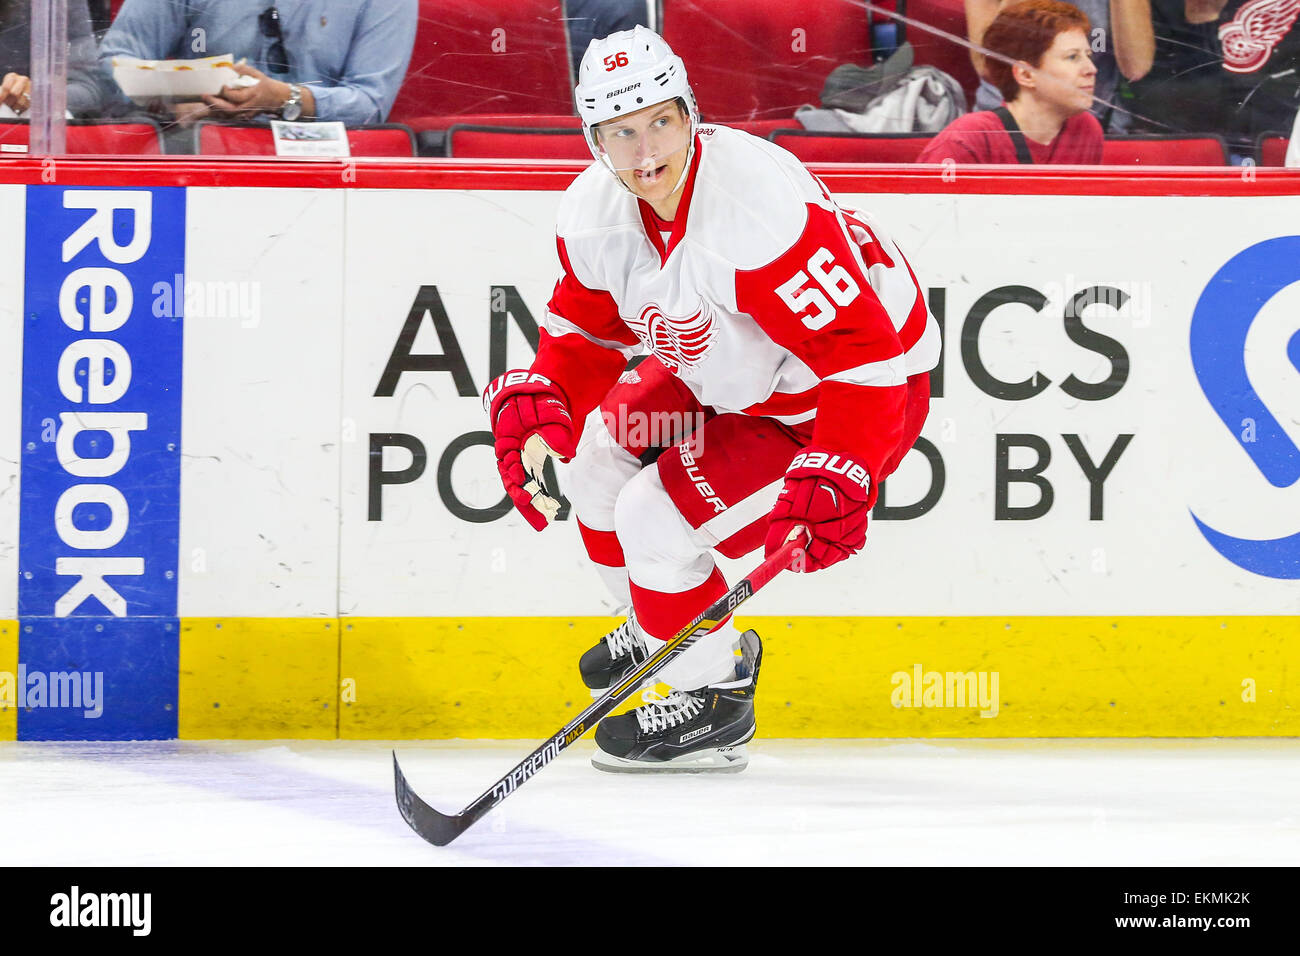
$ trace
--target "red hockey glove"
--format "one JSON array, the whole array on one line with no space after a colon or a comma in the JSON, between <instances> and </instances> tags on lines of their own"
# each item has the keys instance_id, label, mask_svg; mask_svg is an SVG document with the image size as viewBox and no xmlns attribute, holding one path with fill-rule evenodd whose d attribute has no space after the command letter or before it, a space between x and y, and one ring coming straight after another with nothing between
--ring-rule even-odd
<instances>
[{"instance_id":1,"label":"red hockey glove","mask_svg":"<svg viewBox=\"0 0 1300 956\"><path fill-rule=\"evenodd\" d=\"M543 530L559 506L541 485L540 478L546 455L537 453L536 442L529 443L531 436L538 435L545 444L543 451L566 461L576 453L574 427L564 394L552 381L543 375L525 370L513 370L504 374L489 384L483 395L484 408L488 412L499 470L504 487L520 512L535 530Z\"/></svg>"},{"instance_id":2,"label":"red hockey glove","mask_svg":"<svg viewBox=\"0 0 1300 956\"><path fill-rule=\"evenodd\" d=\"M865 544L870 495L870 476L866 468L848 456L811 446L795 456L787 470L785 484L770 517L764 552L769 557L782 545L797 525L805 525L811 534L803 567L795 566L794 570L813 571L828 567L859 551Z\"/></svg>"}]
</instances>

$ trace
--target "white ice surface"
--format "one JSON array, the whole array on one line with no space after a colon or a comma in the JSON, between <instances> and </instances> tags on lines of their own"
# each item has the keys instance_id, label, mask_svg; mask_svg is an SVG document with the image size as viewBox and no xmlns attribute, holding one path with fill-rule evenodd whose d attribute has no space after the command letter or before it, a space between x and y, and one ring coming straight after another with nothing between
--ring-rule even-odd
<instances>
[{"instance_id":1,"label":"white ice surface","mask_svg":"<svg viewBox=\"0 0 1300 956\"><path fill-rule=\"evenodd\" d=\"M258 864L564 865L688 864L1081 865L1296 865L1300 856L1300 741L762 741L750 744L751 765L741 774L637 776L602 774L587 763L594 744L580 741L447 849L426 845L409 830L395 809L389 744L349 742L0 743L0 845L7 865ZM445 811L457 811L531 750L535 741L396 743L409 782L428 802Z\"/></svg>"}]
</instances>

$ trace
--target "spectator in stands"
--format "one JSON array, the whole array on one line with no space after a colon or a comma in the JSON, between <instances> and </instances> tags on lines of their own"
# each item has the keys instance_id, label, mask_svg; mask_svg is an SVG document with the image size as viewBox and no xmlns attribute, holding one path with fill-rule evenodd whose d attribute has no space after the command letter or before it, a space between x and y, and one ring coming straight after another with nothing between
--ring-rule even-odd
<instances>
[{"instance_id":1,"label":"spectator in stands","mask_svg":"<svg viewBox=\"0 0 1300 956\"><path fill-rule=\"evenodd\" d=\"M409 64L417 22L417 0L365 0L344 4L323 0L211 0L127 0L101 44L100 57L107 66L113 56L153 59L197 58L228 53L253 65L236 65L236 71L259 82L244 88L225 87L218 96L205 96L201 103L176 104L171 111L182 123L204 118L247 119L259 116L340 121L350 126L380 123L387 117Z\"/></svg>"},{"instance_id":2,"label":"spectator in stands","mask_svg":"<svg viewBox=\"0 0 1300 956\"><path fill-rule=\"evenodd\" d=\"M593 39L606 37L615 32L630 30L637 26L649 26L647 19L648 6L645 0L566 0L564 7L570 44L572 64L572 75L576 81L582 56Z\"/></svg>"},{"instance_id":3,"label":"spectator in stands","mask_svg":"<svg viewBox=\"0 0 1300 956\"><path fill-rule=\"evenodd\" d=\"M1229 126L1226 79L1221 67L1222 51L1215 22L1219 9L1207 6L1207 0L1150 0L1156 38L1153 65L1147 75L1132 83L1134 121L1131 131L1160 133L1221 132Z\"/></svg>"},{"instance_id":4,"label":"spectator in stands","mask_svg":"<svg viewBox=\"0 0 1300 956\"><path fill-rule=\"evenodd\" d=\"M1236 151L1249 155L1257 138L1265 132L1287 131L1300 107L1300 2L1296 0L1197 0L1202 18L1217 18L1217 31L1222 50L1222 64L1227 92L1229 141Z\"/></svg>"},{"instance_id":5,"label":"spectator in stands","mask_svg":"<svg viewBox=\"0 0 1300 956\"><path fill-rule=\"evenodd\" d=\"M30 107L32 86L30 58L31 26L29 0L0 0L0 95L0 106L22 117ZM99 73L86 0L69 0L67 8L68 58L66 108L73 116L79 118L98 114L106 94L106 88Z\"/></svg>"},{"instance_id":6,"label":"spectator in stands","mask_svg":"<svg viewBox=\"0 0 1300 956\"><path fill-rule=\"evenodd\" d=\"M1151 68L1156 50L1150 0L1078 0L1073 4L1087 16L1091 25L1088 35L1090 51L1098 71L1094 103L1090 108L1106 130L1122 132L1129 128L1131 114L1123 108L1115 109L1121 76L1131 82L1141 79ZM995 16L1011 0L965 0L969 37L973 45L982 45L984 32ZM975 106L976 110L994 110L1002 98L988 73L983 55L972 48L972 61L982 80L976 95Z\"/></svg>"},{"instance_id":7,"label":"spectator in stands","mask_svg":"<svg viewBox=\"0 0 1300 956\"><path fill-rule=\"evenodd\" d=\"M925 164L952 160L962 163L1042 163L1095 164L1101 161L1103 134L1099 121L1089 111L1098 71L1090 59L1088 18L1074 5L1058 0L1020 0L1001 9L983 35L984 46L998 57L987 57L984 67L1005 102L997 110L970 113L955 120L932 140L917 160Z\"/></svg>"}]
</instances>

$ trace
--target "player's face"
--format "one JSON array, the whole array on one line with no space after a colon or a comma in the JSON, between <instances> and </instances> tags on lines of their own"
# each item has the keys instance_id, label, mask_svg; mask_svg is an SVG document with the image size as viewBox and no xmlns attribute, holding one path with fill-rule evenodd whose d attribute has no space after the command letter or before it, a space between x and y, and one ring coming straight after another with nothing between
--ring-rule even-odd
<instances>
[{"instance_id":1,"label":"player's face","mask_svg":"<svg viewBox=\"0 0 1300 956\"><path fill-rule=\"evenodd\" d=\"M1097 71L1092 62L1088 39L1082 30L1075 29L1057 34L1051 47L1045 52L1040 65L1035 71L1035 92L1039 98L1070 116L1091 108Z\"/></svg>"},{"instance_id":2,"label":"player's face","mask_svg":"<svg viewBox=\"0 0 1300 956\"><path fill-rule=\"evenodd\" d=\"M639 110L624 117L599 124L596 129L599 144L609 158L619 176L636 195L652 203L670 196L680 179L686 160L690 138L690 122L674 100Z\"/></svg>"}]
</instances>

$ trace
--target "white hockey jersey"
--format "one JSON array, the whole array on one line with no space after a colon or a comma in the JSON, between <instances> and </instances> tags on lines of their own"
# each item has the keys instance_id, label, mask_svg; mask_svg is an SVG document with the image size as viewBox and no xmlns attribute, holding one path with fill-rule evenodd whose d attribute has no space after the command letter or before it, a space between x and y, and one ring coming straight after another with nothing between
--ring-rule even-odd
<instances>
[{"instance_id":1,"label":"white hockey jersey","mask_svg":"<svg viewBox=\"0 0 1300 956\"><path fill-rule=\"evenodd\" d=\"M815 419L814 438L819 445L860 455L875 474L898 442L907 377L931 370L938 362L940 338L921 288L900 250L870 217L835 205L822 183L786 150L726 126L701 126L679 209L672 224L659 223L650 206L630 193L600 163L588 168L566 191L558 216L557 242L564 271L545 315L543 340L533 368L551 377L567 394L578 422L599 402L630 356L649 352L680 378L700 401L718 412L764 415L792 425Z\"/></svg>"}]
</instances>

